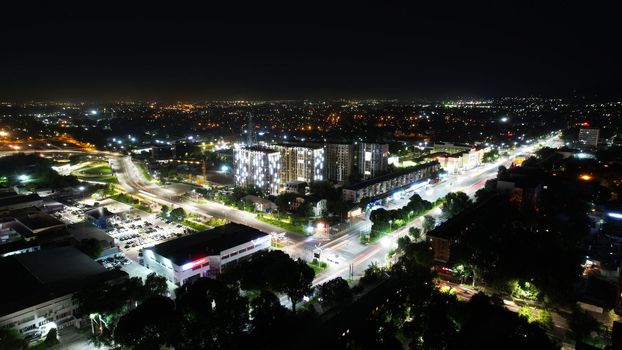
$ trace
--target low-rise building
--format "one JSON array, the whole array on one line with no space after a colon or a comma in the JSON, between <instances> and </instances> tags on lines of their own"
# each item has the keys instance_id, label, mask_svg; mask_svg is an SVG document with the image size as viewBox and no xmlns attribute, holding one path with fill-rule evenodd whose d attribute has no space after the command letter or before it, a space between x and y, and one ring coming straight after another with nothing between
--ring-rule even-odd
<instances>
[{"instance_id":1,"label":"low-rise building","mask_svg":"<svg viewBox=\"0 0 622 350\"><path fill-rule=\"evenodd\" d=\"M169 281L178 285L183 285L201 277L209 277L216 276L228 266L246 258L259 251L270 247L271 239L269 235L258 230L241 224L230 223L213 229L192 234L169 241L144 249L144 262L145 266Z\"/></svg>"},{"instance_id":2,"label":"low-rise building","mask_svg":"<svg viewBox=\"0 0 622 350\"><path fill-rule=\"evenodd\" d=\"M119 270L107 270L83 253L73 247L62 247L42 250L30 253L15 255L0 259L0 268L7 283L3 284L2 291L3 297L0 301L0 327L14 328L25 337L42 337L51 328L61 329L68 326L80 326L81 318L77 317L78 302L73 297L74 293L93 283L106 282L112 283L127 278L127 274Z\"/></svg>"},{"instance_id":3,"label":"low-rise building","mask_svg":"<svg viewBox=\"0 0 622 350\"><path fill-rule=\"evenodd\" d=\"M0 215L11 211L26 208L33 207L42 208L44 203L42 198L38 194L34 194L20 195L13 192L5 192L0 198Z\"/></svg>"},{"instance_id":4,"label":"low-rise building","mask_svg":"<svg viewBox=\"0 0 622 350\"><path fill-rule=\"evenodd\" d=\"M253 204L254 207L256 211L263 212L270 212L270 211L278 209L278 206L273 202L268 199L260 197L253 195L248 195L244 197L243 198L243 199Z\"/></svg>"},{"instance_id":5,"label":"low-rise building","mask_svg":"<svg viewBox=\"0 0 622 350\"><path fill-rule=\"evenodd\" d=\"M306 188L308 184L304 181L287 181L285 185L285 191L302 195L304 195L306 191Z\"/></svg>"},{"instance_id":6,"label":"low-rise building","mask_svg":"<svg viewBox=\"0 0 622 350\"><path fill-rule=\"evenodd\" d=\"M342 189L342 198L346 201L351 201L357 204L363 198L380 198L389 194L394 190L409 186L417 182L433 177L440 170L440 166L437 161L434 161L409 168L402 169L398 171L355 184L356 185L347 186Z\"/></svg>"}]
</instances>

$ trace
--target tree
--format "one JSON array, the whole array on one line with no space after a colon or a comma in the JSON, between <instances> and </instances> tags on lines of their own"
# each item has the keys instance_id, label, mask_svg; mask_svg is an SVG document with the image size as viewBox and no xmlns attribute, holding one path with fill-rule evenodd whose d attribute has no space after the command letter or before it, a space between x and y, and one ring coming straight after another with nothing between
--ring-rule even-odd
<instances>
[{"instance_id":1,"label":"tree","mask_svg":"<svg viewBox=\"0 0 622 350\"><path fill-rule=\"evenodd\" d=\"M160 214L162 218L167 218L169 216L170 212L170 207L169 207L166 205L162 205L161 207Z\"/></svg>"},{"instance_id":2,"label":"tree","mask_svg":"<svg viewBox=\"0 0 622 350\"><path fill-rule=\"evenodd\" d=\"M423 219L422 224L422 228L424 233L426 234L428 233L435 228L436 224L436 220L434 217L426 215Z\"/></svg>"},{"instance_id":3,"label":"tree","mask_svg":"<svg viewBox=\"0 0 622 350\"><path fill-rule=\"evenodd\" d=\"M404 251L411 242L411 240L409 236L405 235L398 238L397 241L398 248L396 249L399 251Z\"/></svg>"},{"instance_id":4,"label":"tree","mask_svg":"<svg viewBox=\"0 0 622 350\"><path fill-rule=\"evenodd\" d=\"M488 163L489 163L493 162L499 158L499 151L496 149L491 149L493 150L484 153L483 156L483 162Z\"/></svg>"},{"instance_id":5,"label":"tree","mask_svg":"<svg viewBox=\"0 0 622 350\"><path fill-rule=\"evenodd\" d=\"M179 207L172 210L171 210L169 215L171 219L177 221L181 221L185 220L186 216L186 213L184 209L180 207Z\"/></svg>"},{"instance_id":6,"label":"tree","mask_svg":"<svg viewBox=\"0 0 622 350\"><path fill-rule=\"evenodd\" d=\"M483 188L477 190L475 194L476 202L481 202L488 198L490 198L497 190L496 188L497 184L497 180L495 179L489 179L491 180L487 180Z\"/></svg>"},{"instance_id":7,"label":"tree","mask_svg":"<svg viewBox=\"0 0 622 350\"><path fill-rule=\"evenodd\" d=\"M146 297L161 295L159 296L165 295L168 291L167 281L165 277L160 276L155 273L150 273L146 278L144 284L144 289Z\"/></svg>"},{"instance_id":8,"label":"tree","mask_svg":"<svg viewBox=\"0 0 622 350\"><path fill-rule=\"evenodd\" d=\"M448 219L458 214L471 205L471 199L463 192L449 192L445 197L445 201L442 209L444 218Z\"/></svg>"},{"instance_id":9,"label":"tree","mask_svg":"<svg viewBox=\"0 0 622 350\"><path fill-rule=\"evenodd\" d=\"M77 248L93 259L99 258L104 249L104 247L101 241L97 239L93 238L81 240Z\"/></svg>"},{"instance_id":10,"label":"tree","mask_svg":"<svg viewBox=\"0 0 622 350\"><path fill-rule=\"evenodd\" d=\"M277 296L273 293L269 291L263 290L260 294L253 299L250 304L251 328L251 333L254 337L262 339L265 341L269 339L281 332L281 329L286 321L287 311L281 304Z\"/></svg>"},{"instance_id":11,"label":"tree","mask_svg":"<svg viewBox=\"0 0 622 350\"><path fill-rule=\"evenodd\" d=\"M45 339L43 343L43 345L44 343L46 348L53 346L59 343L58 337L58 333L56 328L51 328L48 332Z\"/></svg>"},{"instance_id":12,"label":"tree","mask_svg":"<svg viewBox=\"0 0 622 350\"><path fill-rule=\"evenodd\" d=\"M281 291L287 294L292 304L292 312L296 314L296 304L303 300L303 296L310 294L313 280L315 276L315 271L304 261L299 258L295 261L284 266L282 271L283 279L283 286Z\"/></svg>"},{"instance_id":13,"label":"tree","mask_svg":"<svg viewBox=\"0 0 622 350\"><path fill-rule=\"evenodd\" d=\"M592 339L592 333L599 332L600 326L597 320L585 311L579 308L580 307L575 307L570 318L568 322L569 327L575 339L579 341L584 341Z\"/></svg>"},{"instance_id":14,"label":"tree","mask_svg":"<svg viewBox=\"0 0 622 350\"><path fill-rule=\"evenodd\" d=\"M421 229L414 227L410 227L409 230L409 234L412 238L414 241L418 241L421 237ZM425 221L425 216L424 219Z\"/></svg>"},{"instance_id":15,"label":"tree","mask_svg":"<svg viewBox=\"0 0 622 350\"><path fill-rule=\"evenodd\" d=\"M182 340L174 347L179 350L202 349L234 349L239 348L245 335L245 331L248 327L249 312L247 298L240 296L239 289L228 286L221 281L209 278L200 278L192 283L186 283L176 290L176 303L178 312L182 315Z\"/></svg>"},{"instance_id":16,"label":"tree","mask_svg":"<svg viewBox=\"0 0 622 350\"><path fill-rule=\"evenodd\" d=\"M329 306L337 306L347 302L352 299L352 292L347 282L342 277L337 277L319 286L319 295L323 302L325 304Z\"/></svg>"},{"instance_id":17,"label":"tree","mask_svg":"<svg viewBox=\"0 0 622 350\"><path fill-rule=\"evenodd\" d=\"M114 340L119 344L128 348L141 349L158 349L164 346L173 346L179 341L179 316L175 309L175 304L171 299L160 296L154 296L146 300L135 309L122 316L117 325L114 332Z\"/></svg>"},{"instance_id":18,"label":"tree","mask_svg":"<svg viewBox=\"0 0 622 350\"><path fill-rule=\"evenodd\" d=\"M385 277L385 271L374 262L372 262L367 268L364 272L364 274L360 281L363 284L370 284L380 280L384 275Z\"/></svg>"},{"instance_id":19,"label":"tree","mask_svg":"<svg viewBox=\"0 0 622 350\"><path fill-rule=\"evenodd\" d=\"M28 344L23 338L19 332L13 328L0 327L0 350L24 350L28 348Z\"/></svg>"},{"instance_id":20,"label":"tree","mask_svg":"<svg viewBox=\"0 0 622 350\"><path fill-rule=\"evenodd\" d=\"M275 200L275 203L280 211L290 211L296 199L299 195L295 193L290 192L286 192L278 195Z\"/></svg>"}]
</instances>

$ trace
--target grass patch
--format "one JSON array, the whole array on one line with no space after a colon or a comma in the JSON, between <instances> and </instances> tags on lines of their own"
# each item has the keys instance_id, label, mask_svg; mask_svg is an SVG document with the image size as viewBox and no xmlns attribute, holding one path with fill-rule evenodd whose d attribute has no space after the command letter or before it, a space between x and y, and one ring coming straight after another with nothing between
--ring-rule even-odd
<instances>
[{"instance_id":1,"label":"grass patch","mask_svg":"<svg viewBox=\"0 0 622 350\"><path fill-rule=\"evenodd\" d=\"M145 179L150 182L153 182L153 179L148 170L145 164L141 162L137 162L136 165L141 172Z\"/></svg>"},{"instance_id":2,"label":"grass patch","mask_svg":"<svg viewBox=\"0 0 622 350\"><path fill-rule=\"evenodd\" d=\"M197 222L188 220L184 220L178 223L180 223L180 224L190 228L196 231L202 231L207 230L211 228L210 226Z\"/></svg>"},{"instance_id":3,"label":"grass patch","mask_svg":"<svg viewBox=\"0 0 622 350\"><path fill-rule=\"evenodd\" d=\"M284 244L279 242L272 242L271 245L271 247L276 249L280 249L284 248Z\"/></svg>"},{"instance_id":4,"label":"grass patch","mask_svg":"<svg viewBox=\"0 0 622 350\"><path fill-rule=\"evenodd\" d=\"M118 183L118 180L116 176L108 176L104 177L100 177L89 179L92 181L102 182L111 184L115 184Z\"/></svg>"},{"instance_id":5,"label":"grass patch","mask_svg":"<svg viewBox=\"0 0 622 350\"><path fill-rule=\"evenodd\" d=\"M325 262L317 260L319 259L314 258L312 262L308 263L309 266L315 271L316 275L322 272L328 268L328 264Z\"/></svg>"},{"instance_id":6,"label":"grass patch","mask_svg":"<svg viewBox=\"0 0 622 350\"><path fill-rule=\"evenodd\" d=\"M123 193L119 193L115 195L109 197L119 202L127 204L137 209L150 213L152 213L152 211L150 207L144 204L140 200L136 199L133 197Z\"/></svg>"},{"instance_id":7,"label":"grass patch","mask_svg":"<svg viewBox=\"0 0 622 350\"><path fill-rule=\"evenodd\" d=\"M257 215L257 219L264 222L284 229L302 235L306 235L304 229L304 224L299 223L295 222L291 222L285 221L287 219L279 219L268 217L261 215Z\"/></svg>"}]
</instances>

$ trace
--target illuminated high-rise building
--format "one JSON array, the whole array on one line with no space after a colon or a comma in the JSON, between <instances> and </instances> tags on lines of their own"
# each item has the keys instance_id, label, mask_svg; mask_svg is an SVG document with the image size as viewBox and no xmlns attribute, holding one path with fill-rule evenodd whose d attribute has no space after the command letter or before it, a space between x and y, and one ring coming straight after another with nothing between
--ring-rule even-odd
<instances>
[{"instance_id":1,"label":"illuminated high-rise building","mask_svg":"<svg viewBox=\"0 0 622 350\"><path fill-rule=\"evenodd\" d=\"M339 182L343 182L349 179L352 172L354 159L354 144L345 143L326 144L326 154L327 176L328 180Z\"/></svg>"},{"instance_id":2,"label":"illuminated high-rise building","mask_svg":"<svg viewBox=\"0 0 622 350\"><path fill-rule=\"evenodd\" d=\"M579 131L579 137L578 137L580 145L587 147L597 147L599 138L599 131L601 130L594 128L581 128Z\"/></svg>"},{"instance_id":3,"label":"illuminated high-rise building","mask_svg":"<svg viewBox=\"0 0 622 350\"><path fill-rule=\"evenodd\" d=\"M280 176L280 180L283 186L286 183L292 181L303 181L308 183L325 180L325 169L324 165L325 161L324 150L321 146L282 145L276 145L272 148L280 152L281 165Z\"/></svg>"},{"instance_id":4,"label":"illuminated high-rise building","mask_svg":"<svg viewBox=\"0 0 622 350\"><path fill-rule=\"evenodd\" d=\"M388 166L388 157L389 153L388 144L366 143L358 143L358 151L357 164L359 173L362 175L363 179L370 179L378 176L387 170Z\"/></svg>"},{"instance_id":5,"label":"illuminated high-rise building","mask_svg":"<svg viewBox=\"0 0 622 350\"><path fill-rule=\"evenodd\" d=\"M253 146L251 147L239 148L234 150L234 181L237 186L256 186L266 193L275 195L279 193L280 185L281 156L280 151L259 146Z\"/></svg>"}]
</instances>

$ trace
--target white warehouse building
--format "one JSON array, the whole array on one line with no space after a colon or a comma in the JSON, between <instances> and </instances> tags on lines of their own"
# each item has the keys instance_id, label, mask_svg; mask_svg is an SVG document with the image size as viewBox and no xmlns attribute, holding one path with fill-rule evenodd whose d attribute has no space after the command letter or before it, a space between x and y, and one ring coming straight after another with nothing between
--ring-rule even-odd
<instances>
[{"instance_id":1,"label":"white warehouse building","mask_svg":"<svg viewBox=\"0 0 622 350\"><path fill-rule=\"evenodd\" d=\"M225 268L230 264L234 264L249 257L256 252L270 248L271 236L253 228L240 224L230 223L213 229L188 235L144 249L144 263L146 267L175 284L180 285L190 282L201 277L217 276Z\"/></svg>"}]
</instances>

